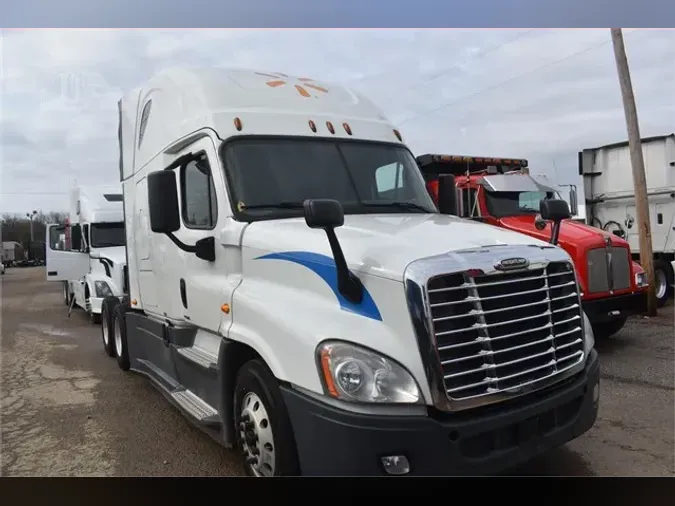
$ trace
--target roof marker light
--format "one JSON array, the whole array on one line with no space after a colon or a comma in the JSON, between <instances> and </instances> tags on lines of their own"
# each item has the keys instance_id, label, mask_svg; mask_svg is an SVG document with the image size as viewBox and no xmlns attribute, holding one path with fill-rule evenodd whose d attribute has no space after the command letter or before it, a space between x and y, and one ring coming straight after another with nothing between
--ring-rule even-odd
<instances>
[{"instance_id":1,"label":"roof marker light","mask_svg":"<svg viewBox=\"0 0 675 506\"><path fill-rule=\"evenodd\" d=\"M400 133L397 129L394 129L393 131L395 135L401 143L402 141L402 137Z\"/></svg>"},{"instance_id":2,"label":"roof marker light","mask_svg":"<svg viewBox=\"0 0 675 506\"><path fill-rule=\"evenodd\" d=\"M308 123L311 130L316 133L317 132L317 128L315 122L313 120L309 120L309 122Z\"/></svg>"},{"instance_id":3,"label":"roof marker light","mask_svg":"<svg viewBox=\"0 0 675 506\"><path fill-rule=\"evenodd\" d=\"M235 117L234 119L234 123L235 127L238 131L241 131L242 129L242 123L239 117Z\"/></svg>"},{"instance_id":4,"label":"roof marker light","mask_svg":"<svg viewBox=\"0 0 675 506\"><path fill-rule=\"evenodd\" d=\"M343 123L343 127L348 135L352 135L352 132L350 127L348 123L344 122L346 123Z\"/></svg>"},{"instance_id":5,"label":"roof marker light","mask_svg":"<svg viewBox=\"0 0 675 506\"><path fill-rule=\"evenodd\" d=\"M327 120L326 125L330 133L333 134L335 133L335 130L331 122Z\"/></svg>"}]
</instances>

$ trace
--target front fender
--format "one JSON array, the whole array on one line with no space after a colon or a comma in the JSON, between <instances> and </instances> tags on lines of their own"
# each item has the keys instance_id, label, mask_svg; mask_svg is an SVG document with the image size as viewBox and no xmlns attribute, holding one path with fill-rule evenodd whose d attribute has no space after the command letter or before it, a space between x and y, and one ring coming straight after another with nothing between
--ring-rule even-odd
<instances>
[{"instance_id":1,"label":"front fender","mask_svg":"<svg viewBox=\"0 0 675 506\"><path fill-rule=\"evenodd\" d=\"M251 269L234 293L232 308L232 323L226 337L248 345L261 355L277 378L319 394L324 393L317 366L316 349L319 343L327 339L343 340L369 348L395 360L408 369L422 390L422 397L430 399L428 384L418 347L409 317L402 283L373 276L359 275L372 303L366 311L359 311L342 303L322 277L302 266L288 261L269 260Z\"/></svg>"}]
</instances>

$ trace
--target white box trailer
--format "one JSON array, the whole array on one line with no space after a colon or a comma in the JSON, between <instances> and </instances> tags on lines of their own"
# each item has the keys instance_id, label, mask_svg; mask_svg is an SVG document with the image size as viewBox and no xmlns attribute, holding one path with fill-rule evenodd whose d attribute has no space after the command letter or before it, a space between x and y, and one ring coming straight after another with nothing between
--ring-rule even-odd
<instances>
[{"instance_id":1,"label":"white box trailer","mask_svg":"<svg viewBox=\"0 0 675 506\"><path fill-rule=\"evenodd\" d=\"M120 296L125 292L126 274L126 258L123 202L121 185L102 185L93 187L75 186L71 191L69 197L70 208L67 224L51 224L47 226L46 255L46 277L48 281L61 281L64 286L64 302L68 305L72 302L86 311L94 322L100 321L102 300L108 296Z\"/></svg>"},{"instance_id":2,"label":"white box trailer","mask_svg":"<svg viewBox=\"0 0 675 506\"><path fill-rule=\"evenodd\" d=\"M579 436L594 424L598 399L598 365L591 327L580 306L578 284L569 255L562 249L529 236L450 216L457 208L454 181L444 178L438 211L427 191L415 159L390 121L368 99L344 87L283 75L231 69L174 69L163 71L119 102L120 177L123 185L129 276L129 295L104 299L102 333L106 353L117 358L120 368L144 375L199 428L242 454L246 472L254 476L303 475L424 475L493 473ZM570 211L552 199L542 214L559 223ZM494 446L503 432L517 430L527 436L508 447ZM537 445L527 442L536 433Z\"/></svg>"},{"instance_id":3,"label":"white box trailer","mask_svg":"<svg viewBox=\"0 0 675 506\"><path fill-rule=\"evenodd\" d=\"M585 149L579 153L579 173L584 179L584 194L587 207L587 223L615 233L629 242L634 259L639 261L639 237L636 219L635 195L628 141L594 148ZM659 304L663 305L673 291L674 279L671 263L675 258L675 133L641 139L644 158L656 283L655 290Z\"/></svg>"}]
</instances>

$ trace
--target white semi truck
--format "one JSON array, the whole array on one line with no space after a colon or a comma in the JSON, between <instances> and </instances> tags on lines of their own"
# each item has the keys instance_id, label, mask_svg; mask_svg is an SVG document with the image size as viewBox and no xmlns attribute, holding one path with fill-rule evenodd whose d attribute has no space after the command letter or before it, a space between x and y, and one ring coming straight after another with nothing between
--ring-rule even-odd
<instances>
[{"instance_id":1,"label":"white semi truck","mask_svg":"<svg viewBox=\"0 0 675 506\"><path fill-rule=\"evenodd\" d=\"M59 281L63 283L64 304L69 305L73 304L84 309L95 323L100 322L102 302L106 296L119 296L125 293L126 259L123 202L121 185L90 187L76 186L70 192L70 212L66 224L51 224L47 225L46 254L46 277L48 281Z\"/></svg>"},{"instance_id":2,"label":"white semi truck","mask_svg":"<svg viewBox=\"0 0 675 506\"><path fill-rule=\"evenodd\" d=\"M639 238L632 171L628 141L594 148L585 149L579 153L579 173L583 178L588 223L613 233L629 242L634 261L639 261ZM641 139L644 158L655 274L655 292L659 305L663 305L672 293L675 282L671 263L675 258L675 133Z\"/></svg>"},{"instance_id":3,"label":"white semi truck","mask_svg":"<svg viewBox=\"0 0 675 506\"><path fill-rule=\"evenodd\" d=\"M169 69L124 96L119 103L120 176L123 186L129 283L128 295L104 299L102 337L107 354L116 357L120 368L145 375L191 421L222 444L243 454L246 473L256 476L303 475L433 475L495 473L580 436L594 424L598 408L599 368L591 327L581 308L575 272L569 255L560 248L528 236L455 217L456 193L453 176L442 177L438 209L431 199L414 158L398 131L368 99L346 88L283 75L224 69ZM570 210L559 200L547 200L540 211L557 229Z\"/></svg>"}]
</instances>

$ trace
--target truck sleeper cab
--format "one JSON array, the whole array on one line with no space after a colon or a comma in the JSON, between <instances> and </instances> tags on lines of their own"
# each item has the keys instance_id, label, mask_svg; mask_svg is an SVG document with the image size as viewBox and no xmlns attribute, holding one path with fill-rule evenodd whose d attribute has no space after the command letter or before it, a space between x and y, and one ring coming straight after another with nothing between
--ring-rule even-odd
<instances>
[{"instance_id":1,"label":"truck sleeper cab","mask_svg":"<svg viewBox=\"0 0 675 506\"><path fill-rule=\"evenodd\" d=\"M46 280L51 281L59 281L63 283L64 302L66 306L77 306L83 309L94 323L100 323L103 299L108 296L120 296L125 292L126 274L126 260L124 218L121 186L106 186L88 187L76 186L70 193L70 212L65 224L48 224L46 232Z\"/></svg>"},{"instance_id":2,"label":"truck sleeper cab","mask_svg":"<svg viewBox=\"0 0 675 506\"><path fill-rule=\"evenodd\" d=\"M462 216L545 240L551 235L551 228L539 217L539 204L541 200L560 197L557 190L542 184L529 175L527 160L426 154L416 157L432 195L439 174L454 174L460 195ZM568 252L573 260L579 277L583 307L593 326L595 337L607 338L620 331L629 316L644 313L646 309L647 293L647 280L644 271L638 263L631 260L629 244L620 237L573 220L566 220L559 230L558 244ZM576 202L574 190L569 200Z\"/></svg>"},{"instance_id":3,"label":"truck sleeper cab","mask_svg":"<svg viewBox=\"0 0 675 506\"><path fill-rule=\"evenodd\" d=\"M109 352L123 369L146 375L192 422L225 446L234 447L243 456L246 473L254 476L303 475L434 475L494 473L582 435L595 422L599 390L598 362L591 328L580 306L575 272L567 252L537 239L448 215L454 211L454 185L448 179L438 210L430 198L414 158L398 132L371 102L346 88L289 76L230 69L169 69L120 100L120 174L123 185L129 276L129 295L104 299L102 331L112 337ZM544 217L558 223L566 214L552 205L544 208Z\"/></svg>"}]
</instances>

